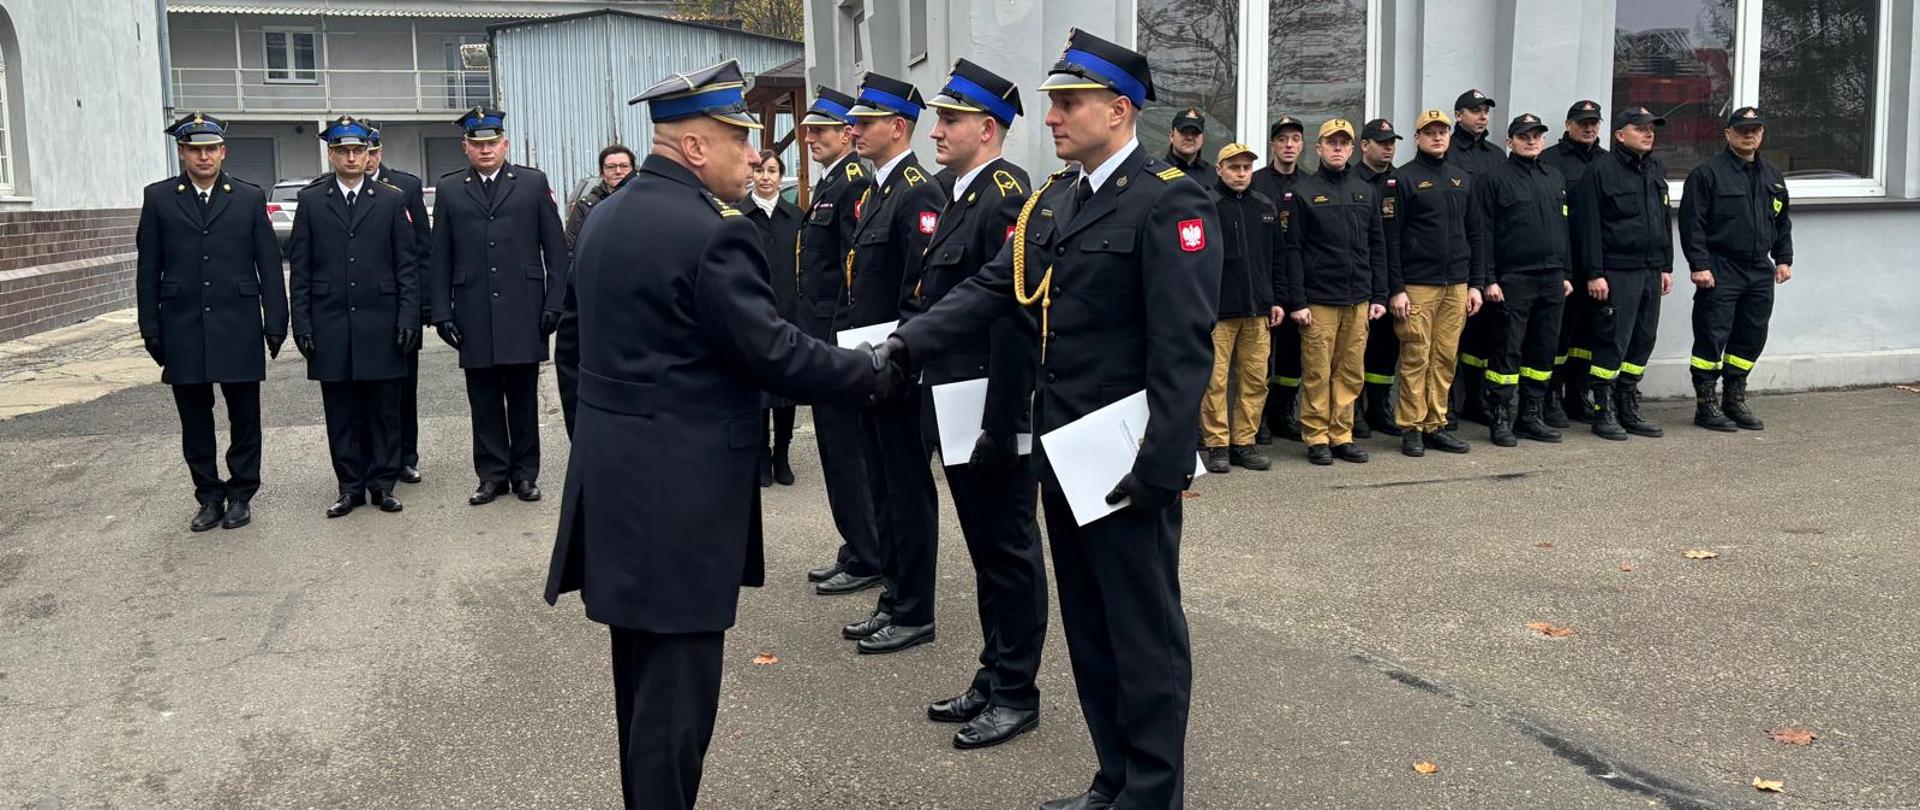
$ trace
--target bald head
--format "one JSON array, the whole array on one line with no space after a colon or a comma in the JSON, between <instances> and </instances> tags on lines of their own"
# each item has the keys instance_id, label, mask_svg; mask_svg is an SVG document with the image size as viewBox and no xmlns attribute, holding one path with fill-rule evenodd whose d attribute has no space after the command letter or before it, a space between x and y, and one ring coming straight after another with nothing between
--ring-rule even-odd
<instances>
[{"instance_id":1,"label":"bald head","mask_svg":"<svg viewBox=\"0 0 1920 810\"><path fill-rule=\"evenodd\" d=\"M758 162L758 153L749 140L749 130L708 117L700 116L676 121L656 123L650 153L670 159L680 164L696 175L710 192L723 201L736 202L745 196L753 169Z\"/></svg>"}]
</instances>

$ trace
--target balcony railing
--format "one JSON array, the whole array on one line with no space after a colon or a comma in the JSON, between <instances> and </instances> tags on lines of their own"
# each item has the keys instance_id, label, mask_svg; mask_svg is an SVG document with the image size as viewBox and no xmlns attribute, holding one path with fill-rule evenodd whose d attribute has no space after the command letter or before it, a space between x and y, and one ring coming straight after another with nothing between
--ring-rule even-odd
<instances>
[{"instance_id":1,"label":"balcony railing","mask_svg":"<svg viewBox=\"0 0 1920 810\"><path fill-rule=\"evenodd\" d=\"M491 73L486 70L390 70L324 69L298 72L299 79L269 78L266 68L173 68L172 75L175 103L178 109L252 113L269 112L328 114L337 112L364 113L419 113L457 111L489 102Z\"/></svg>"}]
</instances>

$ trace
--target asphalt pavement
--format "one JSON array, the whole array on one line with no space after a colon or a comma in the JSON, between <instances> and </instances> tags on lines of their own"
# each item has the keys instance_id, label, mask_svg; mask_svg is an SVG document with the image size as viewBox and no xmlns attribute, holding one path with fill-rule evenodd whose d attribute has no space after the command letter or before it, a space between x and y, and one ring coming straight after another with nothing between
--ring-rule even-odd
<instances>
[{"instance_id":1,"label":"asphalt pavement","mask_svg":"<svg viewBox=\"0 0 1920 810\"><path fill-rule=\"evenodd\" d=\"M1403 459L1393 439L1369 440L1373 463L1310 468L1297 444L1279 443L1275 470L1203 477L1186 501L1181 573L1195 654L1187 794L1189 808L1920 808L1920 609L1915 582L1920 393L1883 388L1755 398L1767 431L1715 434L1690 426L1690 402L1653 402L1647 410L1669 437L1613 443L1575 432L1564 445L1495 449L1472 427L1473 454ZM543 387L544 501L470 507L469 419L453 352L434 344L422 359L423 484L401 487L404 513L322 517L333 492L317 388L289 346L264 389L266 478L249 528L189 534L193 505L169 394L153 372L0 422L0 725L0 807L525 808L618 806L606 635L570 596L553 609L540 601L568 452L549 373ZM858 656L836 631L868 610L872 596L816 597L802 576L836 547L805 417L794 458L799 484L764 491L769 586L743 591L739 625L730 633L718 729L706 765L704 808L1021 808L1084 789L1094 768L1053 606L1042 675L1039 729L995 750L956 752L922 706L965 689L979 645L971 571L943 483L938 642L897 655ZM0 351L0 377L20 400L46 399L23 386L60 378L61 362L35 361L33 376L10 376ZM108 328L71 353L75 363L138 350ZM1791 727L1816 733L1810 746L1777 743L1767 732ZM1558 638L1528 628L1536 621L1572 630ZM1753 779L1780 780L1783 793L1756 790Z\"/></svg>"}]
</instances>

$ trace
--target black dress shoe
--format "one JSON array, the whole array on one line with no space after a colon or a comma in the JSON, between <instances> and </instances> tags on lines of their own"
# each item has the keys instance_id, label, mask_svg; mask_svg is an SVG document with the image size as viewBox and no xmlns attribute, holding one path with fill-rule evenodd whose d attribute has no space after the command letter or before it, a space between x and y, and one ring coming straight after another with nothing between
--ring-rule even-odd
<instances>
[{"instance_id":1,"label":"black dress shoe","mask_svg":"<svg viewBox=\"0 0 1920 810\"><path fill-rule=\"evenodd\" d=\"M237 529L248 524L251 518L249 501L237 500L229 504L221 524L223 529Z\"/></svg>"},{"instance_id":2,"label":"black dress shoe","mask_svg":"<svg viewBox=\"0 0 1920 810\"><path fill-rule=\"evenodd\" d=\"M842 626L842 637L851 640L861 640L869 637L891 624L891 614L875 610L868 618Z\"/></svg>"},{"instance_id":3,"label":"black dress shoe","mask_svg":"<svg viewBox=\"0 0 1920 810\"><path fill-rule=\"evenodd\" d=\"M1039 721L1040 715L1037 709L1021 709L999 706L991 706L971 720L956 733L953 739L954 747L961 750L969 750L994 746L1008 741L1035 728Z\"/></svg>"},{"instance_id":4,"label":"black dress shoe","mask_svg":"<svg viewBox=\"0 0 1920 810\"><path fill-rule=\"evenodd\" d=\"M1106 810L1112 806L1112 800L1102 794L1091 790L1079 795L1053 800L1039 804L1039 810Z\"/></svg>"},{"instance_id":5,"label":"black dress shoe","mask_svg":"<svg viewBox=\"0 0 1920 810\"><path fill-rule=\"evenodd\" d=\"M880 575L863 576L855 575L843 570L833 576L816 584L815 589L819 595L841 595L854 593L881 585Z\"/></svg>"},{"instance_id":6,"label":"black dress shoe","mask_svg":"<svg viewBox=\"0 0 1920 810\"><path fill-rule=\"evenodd\" d=\"M357 492L341 494L336 501L327 508L326 513L327 518L335 518L345 516L358 507L366 504L365 494Z\"/></svg>"},{"instance_id":7,"label":"black dress shoe","mask_svg":"<svg viewBox=\"0 0 1920 810\"><path fill-rule=\"evenodd\" d=\"M390 491L378 490L370 490L368 500L372 504L377 505L381 511L391 513L402 511L403 505L393 495Z\"/></svg>"},{"instance_id":8,"label":"black dress shoe","mask_svg":"<svg viewBox=\"0 0 1920 810\"><path fill-rule=\"evenodd\" d=\"M409 465L403 465L398 477L399 481L411 484L417 484L422 482L423 476L417 468Z\"/></svg>"},{"instance_id":9,"label":"black dress shoe","mask_svg":"<svg viewBox=\"0 0 1920 810\"><path fill-rule=\"evenodd\" d=\"M846 570L840 562L836 561L825 566L809 570L806 575L809 582L823 582Z\"/></svg>"},{"instance_id":10,"label":"black dress shoe","mask_svg":"<svg viewBox=\"0 0 1920 810\"><path fill-rule=\"evenodd\" d=\"M935 625L929 624L916 626L889 624L871 635L857 642L856 647L861 654L883 654L901 651L935 639Z\"/></svg>"},{"instance_id":11,"label":"black dress shoe","mask_svg":"<svg viewBox=\"0 0 1920 810\"><path fill-rule=\"evenodd\" d=\"M527 502L539 501L541 497L541 492L534 481L530 480L512 482L512 491L519 500Z\"/></svg>"},{"instance_id":12,"label":"black dress shoe","mask_svg":"<svg viewBox=\"0 0 1920 810\"><path fill-rule=\"evenodd\" d=\"M208 531L221 525L225 510L223 502L217 500L210 502L203 503L190 524L191 531L196 532Z\"/></svg>"},{"instance_id":13,"label":"black dress shoe","mask_svg":"<svg viewBox=\"0 0 1920 810\"><path fill-rule=\"evenodd\" d=\"M934 702L927 706L927 714L929 719L936 722L963 723L970 721L986 709L989 705L987 696L975 689L970 688L967 692L955 697Z\"/></svg>"},{"instance_id":14,"label":"black dress shoe","mask_svg":"<svg viewBox=\"0 0 1920 810\"><path fill-rule=\"evenodd\" d=\"M508 486L505 482L482 481L469 499L470 505L481 505L489 503L508 491Z\"/></svg>"}]
</instances>

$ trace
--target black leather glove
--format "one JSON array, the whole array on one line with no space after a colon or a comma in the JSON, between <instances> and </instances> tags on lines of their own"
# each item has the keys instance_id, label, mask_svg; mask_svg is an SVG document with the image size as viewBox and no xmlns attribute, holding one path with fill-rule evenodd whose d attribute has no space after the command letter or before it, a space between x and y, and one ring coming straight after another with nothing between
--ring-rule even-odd
<instances>
[{"instance_id":1,"label":"black leather glove","mask_svg":"<svg viewBox=\"0 0 1920 810\"><path fill-rule=\"evenodd\" d=\"M910 359L906 345L898 336L889 336L878 348L863 343L861 347L869 353L875 373L874 389L869 401L897 400L905 397L912 389L914 382L910 374Z\"/></svg>"},{"instance_id":2,"label":"black leather glove","mask_svg":"<svg viewBox=\"0 0 1920 810\"><path fill-rule=\"evenodd\" d=\"M417 330L409 326L397 327L395 342L396 348L403 352L409 352L418 348L417 342L420 336Z\"/></svg>"},{"instance_id":3,"label":"black leather glove","mask_svg":"<svg viewBox=\"0 0 1920 810\"><path fill-rule=\"evenodd\" d=\"M277 358L278 354L283 346L287 336L283 334L266 336L266 346L271 358Z\"/></svg>"},{"instance_id":4,"label":"black leather glove","mask_svg":"<svg viewBox=\"0 0 1920 810\"><path fill-rule=\"evenodd\" d=\"M447 320L435 325L435 329L440 338L448 345L456 350L460 348L461 342L461 333L453 320Z\"/></svg>"},{"instance_id":5,"label":"black leather glove","mask_svg":"<svg viewBox=\"0 0 1920 810\"><path fill-rule=\"evenodd\" d=\"M560 318L560 313L552 311L542 311L540 326L543 336L550 337L555 333L559 324Z\"/></svg>"},{"instance_id":6,"label":"black leather glove","mask_svg":"<svg viewBox=\"0 0 1920 810\"><path fill-rule=\"evenodd\" d=\"M969 462L970 466L982 471L1001 471L1013 469L1020 463L1017 435L988 431L982 433L976 441Z\"/></svg>"},{"instance_id":7,"label":"black leather glove","mask_svg":"<svg viewBox=\"0 0 1920 810\"><path fill-rule=\"evenodd\" d=\"M1174 504L1179 498L1179 492L1150 485L1138 479L1133 473L1129 471L1105 499L1109 505L1115 505L1126 499L1131 499L1130 507L1152 511L1166 508Z\"/></svg>"},{"instance_id":8,"label":"black leather glove","mask_svg":"<svg viewBox=\"0 0 1920 810\"><path fill-rule=\"evenodd\" d=\"M164 367L165 364L163 346L160 336L147 336L142 338L145 349L153 361L158 365Z\"/></svg>"},{"instance_id":9,"label":"black leather glove","mask_svg":"<svg viewBox=\"0 0 1920 810\"><path fill-rule=\"evenodd\" d=\"M294 339L296 348L304 359L310 360L316 351L316 347L314 339L312 335L296 335Z\"/></svg>"}]
</instances>

